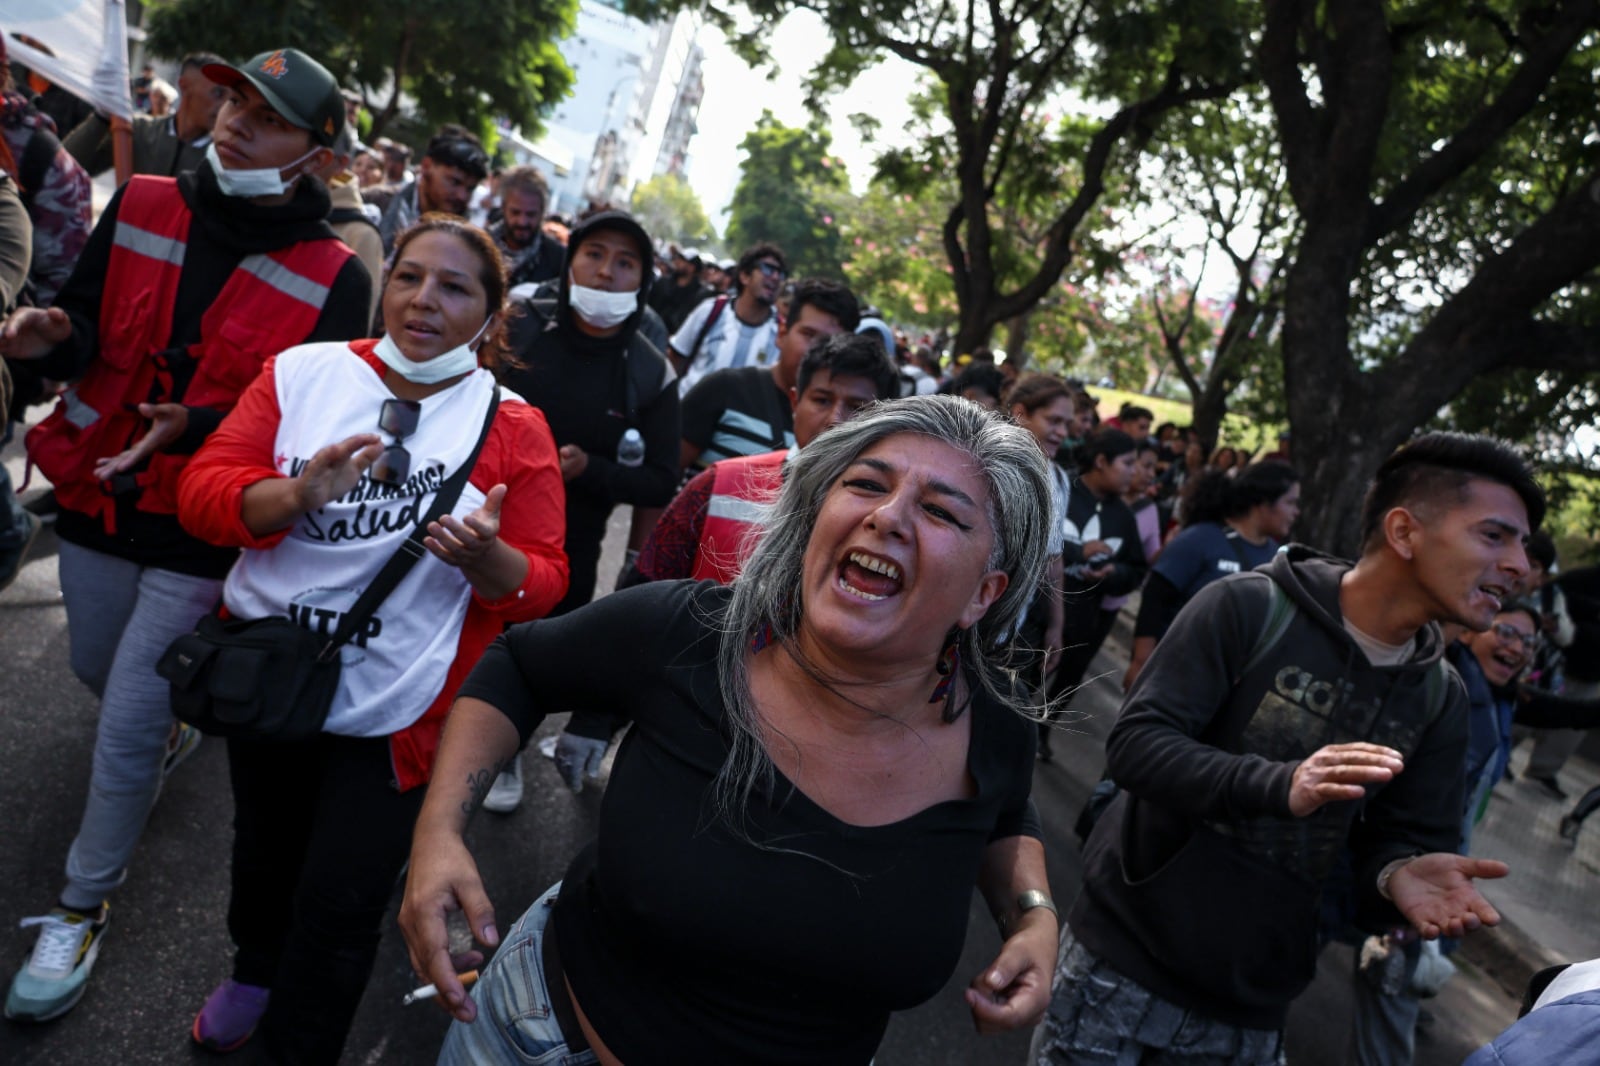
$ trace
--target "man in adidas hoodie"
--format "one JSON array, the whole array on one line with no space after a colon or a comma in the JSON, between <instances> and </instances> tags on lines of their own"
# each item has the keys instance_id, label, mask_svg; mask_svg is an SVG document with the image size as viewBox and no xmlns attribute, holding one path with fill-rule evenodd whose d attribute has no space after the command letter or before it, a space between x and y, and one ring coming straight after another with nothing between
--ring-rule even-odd
<instances>
[{"instance_id":1,"label":"man in adidas hoodie","mask_svg":"<svg viewBox=\"0 0 1600 1066\"><path fill-rule=\"evenodd\" d=\"M1035 1038L1034 1061L1053 1064L1132 1059L1173 1049L1245 1065L1283 1062L1282 1027L1287 1007L1314 976L1321 887L1344 847L1354 855L1358 923L1375 931L1409 922L1426 937L1455 936L1499 917L1472 885L1472 878L1504 876L1504 864L1458 856L1468 704L1459 677L1442 661L1441 621L1486 630L1528 569L1524 542L1543 517L1544 497L1521 458L1494 440L1434 433L1412 442L1381 465L1363 508L1361 557L1354 565L1296 546L1263 569L1216 581L1185 607L1130 693L1107 743L1110 772L1122 788L1085 846L1085 888L1068 916L1049 1013Z\"/></svg>"}]
</instances>

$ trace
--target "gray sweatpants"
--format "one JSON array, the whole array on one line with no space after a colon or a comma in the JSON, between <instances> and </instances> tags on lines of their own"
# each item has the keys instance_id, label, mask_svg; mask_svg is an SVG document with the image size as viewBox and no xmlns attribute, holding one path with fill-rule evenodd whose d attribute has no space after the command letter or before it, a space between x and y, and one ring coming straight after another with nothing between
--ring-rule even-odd
<instances>
[{"instance_id":1,"label":"gray sweatpants","mask_svg":"<svg viewBox=\"0 0 1600 1066\"><path fill-rule=\"evenodd\" d=\"M79 831L68 853L62 902L73 909L93 910L120 884L160 788L166 743L173 723L168 683L154 672L156 663L171 641L189 630L219 599L223 581L146 567L63 541L59 557L60 580L68 618L73 673L102 698L88 795Z\"/></svg>"}]
</instances>

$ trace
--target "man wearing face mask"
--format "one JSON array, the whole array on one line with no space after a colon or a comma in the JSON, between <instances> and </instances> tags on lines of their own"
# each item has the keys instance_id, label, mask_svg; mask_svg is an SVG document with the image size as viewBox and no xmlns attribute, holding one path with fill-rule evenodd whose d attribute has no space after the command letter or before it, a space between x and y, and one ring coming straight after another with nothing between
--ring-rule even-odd
<instances>
[{"instance_id":1,"label":"man wearing face mask","mask_svg":"<svg viewBox=\"0 0 1600 1066\"><path fill-rule=\"evenodd\" d=\"M66 1013L82 995L108 920L107 896L120 884L164 774L172 725L167 686L153 671L163 648L215 605L236 551L212 547L186 534L176 519L176 483L186 459L215 427L271 355L304 341L347 340L364 334L371 282L365 267L328 227L329 195L310 171L326 164L346 118L338 86L324 67L294 49L259 54L243 66L207 65L203 74L228 90L202 167L174 178L137 175L114 196L53 307L19 309L0 331L0 355L35 366L45 377L75 382L52 415L28 434L29 458L53 482L59 503L60 579L67 610L73 670L102 700L87 806L67 860L67 883L54 910L30 922L41 930L36 946L11 986L4 1012L12 1019L42 1021Z\"/></svg>"},{"instance_id":2,"label":"man wearing face mask","mask_svg":"<svg viewBox=\"0 0 1600 1066\"><path fill-rule=\"evenodd\" d=\"M511 328L511 347L519 364L503 373L503 383L545 413L558 448L566 491L566 550L570 567L569 592L549 615L560 615L588 602L593 596L601 544L612 509L619 503L660 508L671 499L679 477L680 402L673 372L662 353L639 333L652 280L653 247L644 228L628 214L609 211L590 216L571 231L562 278L539 289ZM515 761L485 799L485 808L504 812L515 808L521 797L520 763Z\"/></svg>"}]
</instances>

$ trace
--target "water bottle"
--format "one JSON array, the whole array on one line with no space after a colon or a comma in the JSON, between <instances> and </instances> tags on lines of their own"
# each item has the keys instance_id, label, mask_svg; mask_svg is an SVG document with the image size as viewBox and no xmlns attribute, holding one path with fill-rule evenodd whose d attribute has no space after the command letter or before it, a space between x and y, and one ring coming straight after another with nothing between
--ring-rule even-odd
<instances>
[{"instance_id":1,"label":"water bottle","mask_svg":"<svg viewBox=\"0 0 1600 1066\"><path fill-rule=\"evenodd\" d=\"M642 465L645 455L645 446L640 433L637 429L629 427L625 432L618 443L616 461L620 466L634 468Z\"/></svg>"}]
</instances>

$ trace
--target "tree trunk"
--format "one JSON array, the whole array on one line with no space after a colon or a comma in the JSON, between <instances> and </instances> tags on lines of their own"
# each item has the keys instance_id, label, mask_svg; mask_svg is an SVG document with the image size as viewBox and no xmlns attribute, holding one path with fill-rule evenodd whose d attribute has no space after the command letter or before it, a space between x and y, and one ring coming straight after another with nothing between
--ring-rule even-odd
<instances>
[{"instance_id":1,"label":"tree trunk","mask_svg":"<svg viewBox=\"0 0 1600 1066\"><path fill-rule=\"evenodd\" d=\"M1005 323L1007 362L1015 366L1020 370L1026 370L1031 361L1026 348L1031 322L1031 311L1015 315Z\"/></svg>"},{"instance_id":2,"label":"tree trunk","mask_svg":"<svg viewBox=\"0 0 1600 1066\"><path fill-rule=\"evenodd\" d=\"M993 323L989 322L982 306L971 306L962 308L960 322L952 342L952 353L956 357L989 347L993 329Z\"/></svg>"},{"instance_id":3,"label":"tree trunk","mask_svg":"<svg viewBox=\"0 0 1600 1066\"><path fill-rule=\"evenodd\" d=\"M1191 416L1191 425L1202 440L1214 446L1220 441L1222 423L1227 411L1227 391L1219 387L1215 377L1210 377L1207 382L1207 386L1199 396L1193 397Z\"/></svg>"}]
</instances>

